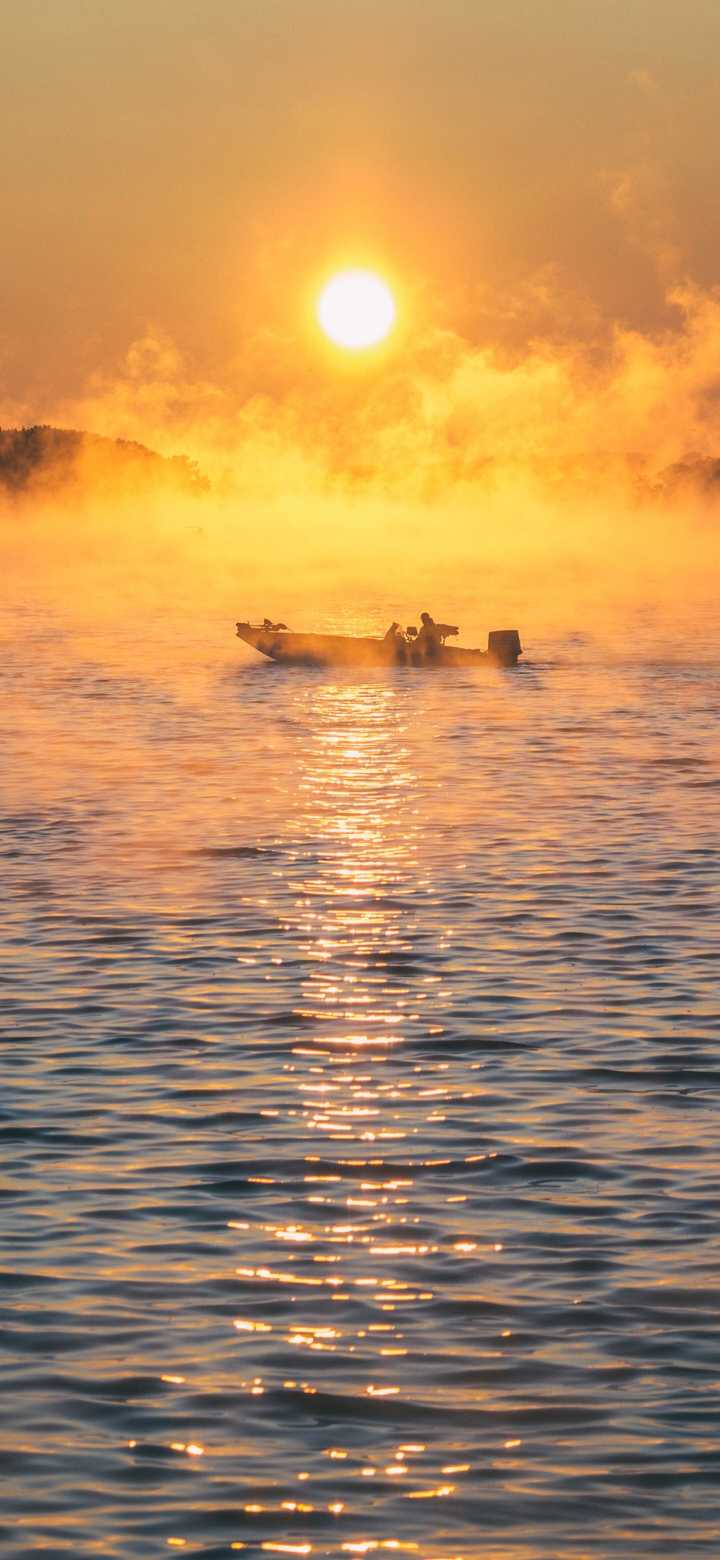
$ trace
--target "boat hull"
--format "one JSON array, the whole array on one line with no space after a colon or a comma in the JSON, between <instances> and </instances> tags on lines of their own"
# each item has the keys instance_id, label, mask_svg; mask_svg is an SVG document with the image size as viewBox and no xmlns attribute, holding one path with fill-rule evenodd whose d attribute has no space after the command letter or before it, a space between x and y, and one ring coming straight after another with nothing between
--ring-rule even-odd
<instances>
[{"instance_id":1,"label":"boat hull","mask_svg":"<svg viewBox=\"0 0 720 1560\"><path fill-rule=\"evenodd\" d=\"M257 627L248 623L238 622L236 626L237 636L269 659L279 663L363 667L417 666L425 668L440 667L516 666L521 650L519 639L515 630L497 632L489 636L489 650L483 650L443 645L430 655L414 648L411 644L396 646L377 638L322 634L302 634L283 629Z\"/></svg>"}]
</instances>

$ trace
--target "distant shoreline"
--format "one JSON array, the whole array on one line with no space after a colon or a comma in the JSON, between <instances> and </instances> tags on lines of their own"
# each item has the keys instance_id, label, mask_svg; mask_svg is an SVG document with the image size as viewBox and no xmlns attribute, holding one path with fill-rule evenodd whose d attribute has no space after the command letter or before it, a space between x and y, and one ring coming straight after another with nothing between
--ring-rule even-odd
<instances>
[{"instance_id":1,"label":"distant shoreline","mask_svg":"<svg viewBox=\"0 0 720 1560\"><path fill-rule=\"evenodd\" d=\"M112 438L80 430L59 428L47 425L0 430L0 494L13 498L61 496L72 490L98 490L121 495L138 487L177 492L192 496L206 496L210 491L210 482L195 463L184 455L164 456L138 442Z\"/></svg>"}]
</instances>

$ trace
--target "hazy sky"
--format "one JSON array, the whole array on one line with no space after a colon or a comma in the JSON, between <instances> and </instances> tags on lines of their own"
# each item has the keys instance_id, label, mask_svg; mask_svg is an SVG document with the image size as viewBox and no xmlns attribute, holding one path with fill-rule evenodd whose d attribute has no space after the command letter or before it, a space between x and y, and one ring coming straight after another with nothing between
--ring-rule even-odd
<instances>
[{"instance_id":1,"label":"hazy sky","mask_svg":"<svg viewBox=\"0 0 720 1560\"><path fill-rule=\"evenodd\" d=\"M375 264L396 282L412 330L453 329L470 343L520 349L534 336L593 342L614 319L647 331L673 322L665 290L688 276L705 289L720 282L720 176L717 127L720 8L716 0L293 0L35 0L5 2L0 35L3 236L0 251L0 402L41 414L99 373L109 372L149 329L174 342L194 373L217 382L239 375L276 395L306 374L313 346L306 322L309 300L326 271L342 261Z\"/></svg>"}]
</instances>

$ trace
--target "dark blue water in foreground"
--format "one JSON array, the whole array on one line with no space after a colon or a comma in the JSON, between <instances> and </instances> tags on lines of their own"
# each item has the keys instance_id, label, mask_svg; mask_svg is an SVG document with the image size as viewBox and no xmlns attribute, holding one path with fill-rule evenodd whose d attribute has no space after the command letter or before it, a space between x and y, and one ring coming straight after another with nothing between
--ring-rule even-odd
<instances>
[{"instance_id":1,"label":"dark blue water in foreground","mask_svg":"<svg viewBox=\"0 0 720 1560\"><path fill-rule=\"evenodd\" d=\"M0 799L3 1231L3 1542L9 1556L214 1556L404 1554L501 1560L714 1556L720 1552L719 942L720 760L718 679L711 656L694 663L646 640L639 658L614 661L582 642L539 643L519 674L343 676L257 665L216 625L174 644L170 627L82 637L29 613L6 623L1 673L3 774Z\"/></svg>"}]
</instances>

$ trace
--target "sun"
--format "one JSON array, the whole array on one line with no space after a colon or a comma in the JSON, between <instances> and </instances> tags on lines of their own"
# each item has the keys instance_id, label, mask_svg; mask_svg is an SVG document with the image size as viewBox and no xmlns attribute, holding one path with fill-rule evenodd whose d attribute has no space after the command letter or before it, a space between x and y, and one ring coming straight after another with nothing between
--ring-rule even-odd
<instances>
[{"instance_id":1,"label":"sun","mask_svg":"<svg viewBox=\"0 0 720 1560\"><path fill-rule=\"evenodd\" d=\"M324 333L336 345L351 350L360 350L374 346L384 340L392 329L396 319L396 305L389 287L379 276L369 270L351 269L338 273L329 280L320 295L317 306L317 318Z\"/></svg>"}]
</instances>

